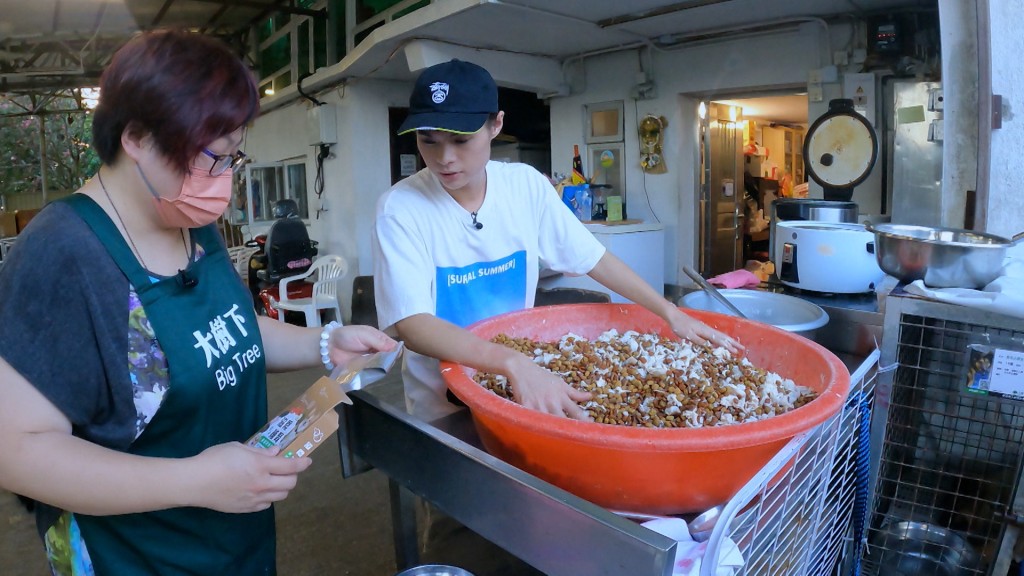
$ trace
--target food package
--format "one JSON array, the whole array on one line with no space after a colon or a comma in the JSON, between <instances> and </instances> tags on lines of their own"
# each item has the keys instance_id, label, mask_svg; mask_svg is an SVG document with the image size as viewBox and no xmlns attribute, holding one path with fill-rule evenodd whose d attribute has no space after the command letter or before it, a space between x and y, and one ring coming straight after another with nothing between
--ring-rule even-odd
<instances>
[{"instance_id":1,"label":"food package","mask_svg":"<svg viewBox=\"0 0 1024 576\"><path fill-rule=\"evenodd\" d=\"M268 448L276 446L281 448L280 454L286 458L308 456L339 428L339 417L334 407L341 403L353 404L337 381L324 375L308 389L246 442L247 446Z\"/></svg>"}]
</instances>

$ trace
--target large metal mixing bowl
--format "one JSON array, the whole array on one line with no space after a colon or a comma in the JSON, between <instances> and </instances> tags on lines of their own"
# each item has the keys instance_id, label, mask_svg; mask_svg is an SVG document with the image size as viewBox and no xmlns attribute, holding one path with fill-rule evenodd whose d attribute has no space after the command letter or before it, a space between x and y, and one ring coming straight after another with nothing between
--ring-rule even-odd
<instances>
[{"instance_id":1,"label":"large metal mixing bowl","mask_svg":"<svg viewBox=\"0 0 1024 576\"><path fill-rule=\"evenodd\" d=\"M461 568L444 565L422 565L402 571L395 576L473 576L473 574Z\"/></svg>"},{"instance_id":2,"label":"large metal mixing bowl","mask_svg":"<svg viewBox=\"0 0 1024 576\"><path fill-rule=\"evenodd\" d=\"M909 521L902 521L888 526L874 538L873 552L879 553L879 576L916 576L926 574L938 576L957 576L974 573L978 566L979 559L977 553L965 539L953 531L933 524Z\"/></svg>"},{"instance_id":3,"label":"large metal mixing bowl","mask_svg":"<svg viewBox=\"0 0 1024 576\"><path fill-rule=\"evenodd\" d=\"M829 322L829 316L820 306L794 296L758 290L742 289L721 289L720 294L740 310L748 319L772 325L792 333L808 338L813 339L817 330ZM730 314L732 313L705 292L696 291L685 295L680 299L680 304L688 308Z\"/></svg>"},{"instance_id":4,"label":"large metal mixing bowl","mask_svg":"<svg viewBox=\"0 0 1024 576\"><path fill-rule=\"evenodd\" d=\"M960 229L896 224L867 224L867 229L874 232L876 255L880 268L888 274L906 282L921 280L929 287L942 288L946 287L981 288L994 280L1000 275L1007 251L1022 235L1018 234L1013 241L1000 236Z\"/></svg>"}]
</instances>

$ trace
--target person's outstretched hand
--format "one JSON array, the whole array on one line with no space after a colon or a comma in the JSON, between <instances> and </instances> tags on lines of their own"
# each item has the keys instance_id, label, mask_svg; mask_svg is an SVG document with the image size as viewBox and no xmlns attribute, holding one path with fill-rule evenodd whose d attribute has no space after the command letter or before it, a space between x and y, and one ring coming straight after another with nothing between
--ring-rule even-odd
<instances>
[{"instance_id":1,"label":"person's outstretched hand","mask_svg":"<svg viewBox=\"0 0 1024 576\"><path fill-rule=\"evenodd\" d=\"M331 332L329 342L330 346L329 353L331 362L336 366L342 366L354 358L367 353L392 350L397 346L397 342L383 332L370 326L362 325L348 325L338 327Z\"/></svg>"},{"instance_id":2,"label":"person's outstretched hand","mask_svg":"<svg viewBox=\"0 0 1024 576\"><path fill-rule=\"evenodd\" d=\"M587 421L591 420L579 403L589 401L592 397L591 393L578 390L566 383L557 375L535 364L528 357L523 356L522 361L516 361L515 367L506 374L513 391L515 401L528 408L544 413Z\"/></svg>"},{"instance_id":3,"label":"person's outstretched hand","mask_svg":"<svg viewBox=\"0 0 1024 576\"><path fill-rule=\"evenodd\" d=\"M190 499L193 505L228 513L250 513L267 509L275 502L284 500L297 483L298 474L306 470L313 463L310 458L285 458L278 456L279 448L252 448L236 442L214 445L191 459L195 464L191 477L194 482Z\"/></svg>"},{"instance_id":4,"label":"person's outstretched hand","mask_svg":"<svg viewBox=\"0 0 1024 576\"><path fill-rule=\"evenodd\" d=\"M698 345L709 345L713 347L720 346L728 350L734 355L741 354L745 349L740 343L731 337L711 327L697 319L676 308L670 314L668 320L669 325L675 334Z\"/></svg>"}]
</instances>

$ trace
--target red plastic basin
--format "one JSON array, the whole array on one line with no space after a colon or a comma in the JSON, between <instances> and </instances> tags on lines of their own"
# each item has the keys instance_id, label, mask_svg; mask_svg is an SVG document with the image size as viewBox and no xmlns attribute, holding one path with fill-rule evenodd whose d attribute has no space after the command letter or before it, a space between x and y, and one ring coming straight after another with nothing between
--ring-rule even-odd
<instances>
[{"instance_id":1,"label":"red plastic basin","mask_svg":"<svg viewBox=\"0 0 1024 576\"><path fill-rule=\"evenodd\" d=\"M449 388L469 407L482 444L492 455L585 499L608 508L655 514L676 514L701 511L728 500L794 436L823 422L841 408L849 391L849 372L835 355L814 342L769 325L710 312L691 310L685 312L742 341L751 362L819 392L817 399L785 414L754 422L696 429L658 429L619 426L577 421L540 413L499 397L472 381L470 368L444 361L440 368ZM574 304L522 310L487 319L468 327L471 332L488 339L499 334L551 342L570 332L591 339L612 328L672 336L665 322L637 304Z\"/></svg>"}]
</instances>

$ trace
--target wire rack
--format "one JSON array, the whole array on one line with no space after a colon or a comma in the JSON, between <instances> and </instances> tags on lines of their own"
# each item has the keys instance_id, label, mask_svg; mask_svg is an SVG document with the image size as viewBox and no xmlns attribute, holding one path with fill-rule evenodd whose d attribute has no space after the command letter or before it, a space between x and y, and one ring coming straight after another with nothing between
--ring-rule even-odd
<instances>
[{"instance_id":1,"label":"wire rack","mask_svg":"<svg viewBox=\"0 0 1024 576\"><path fill-rule=\"evenodd\" d=\"M879 404L875 422L878 439L873 441L877 472L864 558L864 574L875 575L891 569L906 572L912 567L920 573L1001 574L1007 574L1016 527L1007 532L1007 520L1019 482L1024 446L1024 402L965 392L966 350L983 335L1013 338L1024 336L1019 320L947 304L901 297L890 298L885 317L882 364L895 363L895 368L879 387Z\"/></svg>"},{"instance_id":2,"label":"wire rack","mask_svg":"<svg viewBox=\"0 0 1024 576\"><path fill-rule=\"evenodd\" d=\"M701 568L701 576L714 576L719 563L706 560L717 559L730 541L736 544L744 558L744 564L734 574L758 576L821 575L833 573L857 553L851 547L851 530L856 530L855 513L859 485L862 510L866 510L866 487L868 481L866 467L866 435L877 374L879 353L876 349L851 376L850 394L843 410L810 431L793 439L749 482L727 504L708 542Z\"/></svg>"}]
</instances>

